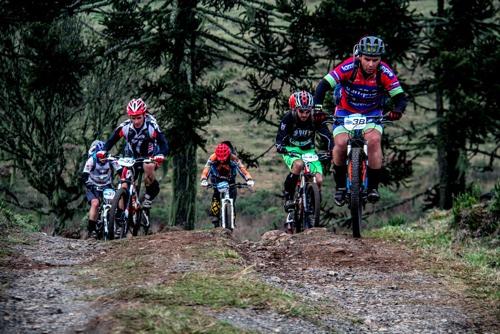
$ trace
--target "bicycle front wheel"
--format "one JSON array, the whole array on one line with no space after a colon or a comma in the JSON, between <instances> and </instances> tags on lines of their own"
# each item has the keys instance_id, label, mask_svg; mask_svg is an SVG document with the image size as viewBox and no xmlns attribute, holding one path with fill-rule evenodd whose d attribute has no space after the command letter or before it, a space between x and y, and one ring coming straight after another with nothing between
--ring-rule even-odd
<instances>
[{"instance_id":1,"label":"bicycle front wheel","mask_svg":"<svg viewBox=\"0 0 500 334\"><path fill-rule=\"evenodd\" d=\"M307 217L308 218L304 219L305 223L304 228L318 227L320 223L320 194L318 186L316 183L310 182L312 183L307 183L306 188L306 199Z\"/></svg>"},{"instance_id":2,"label":"bicycle front wheel","mask_svg":"<svg viewBox=\"0 0 500 334\"><path fill-rule=\"evenodd\" d=\"M360 228L362 220L362 215L363 205L361 195L362 197L362 178L361 174L362 170L363 158L361 148L356 147L351 149L351 158L349 162L348 168L350 181L351 185L350 190L350 203L351 221L353 236L355 238L361 238Z\"/></svg>"},{"instance_id":3,"label":"bicycle front wheel","mask_svg":"<svg viewBox=\"0 0 500 334\"><path fill-rule=\"evenodd\" d=\"M231 222L233 221L233 216L230 204L225 204L224 207L224 209L222 213L223 217L223 221L226 229L232 230Z\"/></svg>"},{"instance_id":4,"label":"bicycle front wheel","mask_svg":"<svg viewBox=\"0 0 500 334\"><path fill-rule=\"evenodd\" d=\"M124 207L128 205L128 195L125 189L121 188L122 189L118 189L112 202L112 203L109 215L109 221L111 226L113 226L109 229L118 234L115 235L119 238L125 238L127 233L128 228L128 224L127 220L125 216L125 210L119 208L119 203L121 203Z\"/></svg>"}]
</instances>

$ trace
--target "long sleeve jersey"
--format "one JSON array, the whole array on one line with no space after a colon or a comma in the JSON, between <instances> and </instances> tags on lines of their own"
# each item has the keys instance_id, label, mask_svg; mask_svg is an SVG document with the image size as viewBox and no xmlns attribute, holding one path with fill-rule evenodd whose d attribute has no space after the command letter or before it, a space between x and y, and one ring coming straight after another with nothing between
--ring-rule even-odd
<instances>
[{"instance_id":1,"label":"long sleeve jersey","mask_svg":"<svg viewBox=\"0 0 500 334\"><path fill-rule=\"evenodd\" d=\"M326 123L321 121L314 121L311 115L306 121L302 122L298 117L295 117L291 111L284 115L280 123L275 143L277 147L292 146L296 146L302 149L315 149L315 134L318 133L323 140L327 142L329 151L333 150L333 142L331 133Z\"/></svg>"},{"instance_id":2,"label":"long sleeve jersey","mask_svg":"<svg viewBox=\"0 0 500 334\"><path fill-rule=\"evenodd\" d=\"M145 157L149 157L156 154L162 154L166 156L169 152L169 148L167 140L165 136L152 116L147 115L141 128L135 128L131 120L127 120L119 125L104 145L104 150L109 151L116 143L122 137L126 139L125 155L135 157L133 158Z\"/></svg>"}]
</instances>

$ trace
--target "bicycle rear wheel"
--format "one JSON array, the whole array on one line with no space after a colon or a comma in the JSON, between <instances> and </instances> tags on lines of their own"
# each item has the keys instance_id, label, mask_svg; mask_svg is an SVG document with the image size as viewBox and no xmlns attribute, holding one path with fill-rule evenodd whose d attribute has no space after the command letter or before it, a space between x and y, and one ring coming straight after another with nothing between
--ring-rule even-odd
<instances>
[{"instance_id":1,"label":"bicycle rear wheel","mask_svg":"<svg viewBox=\"0 0 500 334\"><path fill-rule=\"evenodd\" d=\"M350 203L351 221L353 236L355 238L361 238L360 229L362 219L362 215L363 205L361 196L362 194L362 181L361 176L363 159L362 154L361 148L357 147L353 147L351 151L351 158L349 162L348 168L350 181L351 185L350 190Z\"/></svg>"}]
</instances>

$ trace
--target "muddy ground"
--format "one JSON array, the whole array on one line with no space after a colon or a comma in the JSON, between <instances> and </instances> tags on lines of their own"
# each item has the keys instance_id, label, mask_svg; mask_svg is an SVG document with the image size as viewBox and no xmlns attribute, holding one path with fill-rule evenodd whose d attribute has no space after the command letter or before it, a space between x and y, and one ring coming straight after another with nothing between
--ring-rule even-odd
<instances>
[{"instance_id":1,"label":"muddy ground","mask_svg":"<svg viewBox=\"0 0 500 334\"><path fill-rule=\"evenodd\" d=\"M146 280L126 282L133 285L160 284L172 274L194 271L205 265L203 258L196 258L186 250L210 244L223 245L239 253L245 266L255 274L257 278L275 287L293 293L308 304L321 306L322 312L315 321L288 316L265 309L227 308L216 312L208 307L200 309L205 314L227 322L237 328L264 333L498 333L498 305L492 305L469 295L465 282L434 272L435 264L402 246L372 239L353 239L349 236L336 235L323 229L312 229L302 234L290 236L278 231L267 232L258 242L236 240L226 233L173 231L140 238L105 243L92 240L75 240L49 236L39 233L29 235L22 243L16 244L11 254L0 263L0 333L68 333L89 332L106 333L120 330L111 319L110 314L121 305L106 300L117 288L104 283L93 268L111 266L113 262L140 253L147 261ZM82 282L95 280L94 284L78 284Z\"/></svg>"}]
</instances>

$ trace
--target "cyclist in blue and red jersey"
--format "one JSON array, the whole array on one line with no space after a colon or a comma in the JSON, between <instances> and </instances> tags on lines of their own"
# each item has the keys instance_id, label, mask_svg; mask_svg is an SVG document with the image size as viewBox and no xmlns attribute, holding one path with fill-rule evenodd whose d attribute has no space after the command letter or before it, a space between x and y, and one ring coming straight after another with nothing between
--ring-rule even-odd
<instances>
[{"instance_id":1,"label":"cyclist in blue and red jersey","mask_svg":"<svg viewBox=\"0 0 500 334\"><path fill-rule=\"evenodd\" d=\"M385 116L390 120L400 120L407 104L407 99L395 73L381 58L385 52L385 44L380 38L373 36L365 36L355 45L353 57L345 60L329 72L319 83L316 89L314 99L316 108L320 109L327 91L333 88L336 105L335 116L346 116L357 113L367 116L381 116L383 112L383 104L387 93L391 98L395 108ZM364 129L364 137L367 142L369 154L368 161L368 201L375 202L379 200L378 186L380 178L383 157L381 146L381 140L383 129L380 124L371 123ZM341 125L335 125L333 131L334 141L333 158L335 183L336 181L335 202L339 207L345 203L347 166L345 164L347 152L347 145L348 137L347 130Z\"/></svg>"},{"instance_id":2,"label":"cyclist in blue and red jersey","mask_svg":"<svg viewBox=\"0 0 500 334\"><path fill-rule=\"evenodd\" d=\"M97 152L97 157L101 158L105 157L107 153L116 143L122 137L126 139L125 156L130 156L134 158L152 158L155 163L144 163L142 167L144 172L145 194L142 204L144 208L150 209L153 200L158 194L160 190L158 181L155 178L155 169L159 167L168 153L169 149L167 140L153 117L147 113L147 105L141 98L131 100L127 106L127 114L129 119L119 125L110 137L105 143L102 151Z\"/></svg>"}]
</instances>

